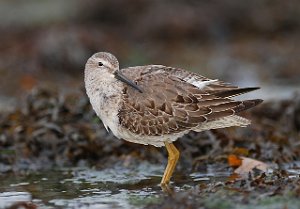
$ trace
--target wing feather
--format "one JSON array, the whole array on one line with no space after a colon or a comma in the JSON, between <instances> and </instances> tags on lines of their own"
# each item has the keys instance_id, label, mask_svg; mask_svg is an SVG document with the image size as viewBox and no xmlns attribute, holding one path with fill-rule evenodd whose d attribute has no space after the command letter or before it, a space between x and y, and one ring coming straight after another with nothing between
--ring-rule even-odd
<instances>
[{"instance_id":1,"label":"wing feather","mask_svg":"<svg viewBox=\"0 0 300 209\"><path fill-rule=\"evenodd\" d=\"M119 113L120 125L138 135L146 135L155 136L182 132L188 130L203 130L200 124L210 124L207 127L213 128L214 121L216 121L216 127L220 126L229 127L231 124L223 124L217 121L227 121L233 125L238 124L235 119L235 114L259 104L262 100L257 100L235 101L229 98L237 95L257 89L256 87L252 88L240 88L218 80L213 80L197 74L182 69L167 67L160 65L152 65L148 66L140 66L122 69L121 70L127 77L137 83L144 91L141 93L130 87L125 87L123 93L123 101Z\"/></svg>"}]
</instances>

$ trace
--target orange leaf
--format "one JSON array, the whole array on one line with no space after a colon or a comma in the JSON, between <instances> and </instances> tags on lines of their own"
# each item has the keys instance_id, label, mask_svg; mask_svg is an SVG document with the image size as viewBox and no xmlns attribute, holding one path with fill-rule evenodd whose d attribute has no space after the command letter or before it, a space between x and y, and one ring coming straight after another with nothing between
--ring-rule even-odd
<instances>
[{"instance_id":1,"label":"orange leaf","mask_svg":"<svg viewBox=\"0 0 300 209\"><path fill-rule=\"evenodd\" d=\"M228 157L228 164L232 167L237 167L241 165L242 164L242 160L238 157L236 155L230 154Z\"/></svg>"}]
</instances>

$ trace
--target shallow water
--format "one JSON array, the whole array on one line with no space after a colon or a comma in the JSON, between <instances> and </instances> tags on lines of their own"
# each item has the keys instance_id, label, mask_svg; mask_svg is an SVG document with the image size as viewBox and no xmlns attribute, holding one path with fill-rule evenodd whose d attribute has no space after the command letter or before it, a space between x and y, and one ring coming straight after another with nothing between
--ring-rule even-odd
<instances>
[{"instance_id":1,"label":"shallow water","mask_svg":"<svg viewBox=\"0 0 300 209\"><path fill-rule=\"evenodd\" d=\"M150 203L158 203L162 201L165 195L160 188L159 184L164 167L144 162L132 168L133 167L117 166L101 170L82 167L63 169L32 173L24 175L15 175L13 174L0 176L0 208L5 208L10 206L19 201L28 202L32 202L40 208L102 208L141 208ZM187 176L177 173L173 176L176 182L175 191L179 192L190 189L200 183L205 183L221 181L225 181L231 174L226 171L217 171L211 166L204 172L193 173ZM299 170L292 169L290 172L292 176L300 174Z\"/></svg>"},{"instance_id":2,"label":"shallow water","mask_svg":"<svg viewBox=\"0 0 300 209\"><path fill-rule=\"evenodd\" d=\"M43 208L140 208L150 203L154 203L160 201L164 194L160 188L159 184L164 167L162 166L152 165L148 163L143 163L133 169L120 166L102 170L98 170L82 167L78 168L60 169L49 171L33 173L26 175L4 175L0 176L0 182L2 182L0 188L0 208L4 208L10 206L14 203L20 201L31 202ZM176 191L187 189L200 181L209 181L212 176L211 174L204 175L195 173L190 176L184 176L177 174L175 178L178 184L175 188Z\"/></svg>"}]
</instances>

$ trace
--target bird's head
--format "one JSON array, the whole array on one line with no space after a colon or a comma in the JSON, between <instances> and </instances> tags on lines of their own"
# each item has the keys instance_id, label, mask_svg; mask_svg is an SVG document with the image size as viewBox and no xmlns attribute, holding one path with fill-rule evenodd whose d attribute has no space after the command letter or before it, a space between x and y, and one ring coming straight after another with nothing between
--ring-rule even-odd
<instances>
[{"instance_id":1,"label":"bird's head","mask_svg":"<svg viewBox=\"0 0 300 209\"><path fill-rule=\"evenodd\" d=\"M89 58L85 66L85 70L90 72L95 71L99 72L100 73L109 73L113 75L115 72L119 70L119 63L117 59L114 55L111 54L106 52L100 52L96 53Z\"/></svg>"},{"instance_id":2,"label":"bird's head","mask_svg":"<svg viewBox=\"0 0 300 209\"><path fill-rule=\"evenodd\" d=\"M93 73L102 74L105 76L109 75L123 82L141 92L142 92L141 88L123 74L121 72L119 68L119 63L116 57L113 55L109 53L105 52L98 52L91 56L88 60L85 66L85 73L88 74Z\"/></svg>"}]
</instances>

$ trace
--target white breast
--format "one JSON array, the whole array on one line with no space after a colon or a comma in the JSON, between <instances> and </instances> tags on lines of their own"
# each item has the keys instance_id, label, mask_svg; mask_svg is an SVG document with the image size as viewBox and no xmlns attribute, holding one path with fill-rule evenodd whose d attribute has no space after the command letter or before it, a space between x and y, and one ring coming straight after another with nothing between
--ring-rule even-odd
<instances>
[{"instance_id":1,"label":"white breast","mask_svg":"<svg viewBox=\"0 0 300 209\"><path fill-rule=\"evenodd\" d=\"M115 136L120 138L118 130L119 119L118 118L118 113L121 100L122 92L123 85L114 78L110 76L101 75L97 74L91 74L85 78L85 82L86 92L90 100L92 106L97 115L102 121L106 128L108 127L112 131Z\"/></svg>"}]
</instances>

